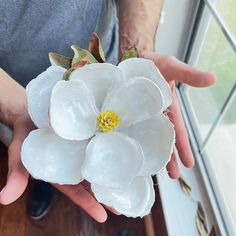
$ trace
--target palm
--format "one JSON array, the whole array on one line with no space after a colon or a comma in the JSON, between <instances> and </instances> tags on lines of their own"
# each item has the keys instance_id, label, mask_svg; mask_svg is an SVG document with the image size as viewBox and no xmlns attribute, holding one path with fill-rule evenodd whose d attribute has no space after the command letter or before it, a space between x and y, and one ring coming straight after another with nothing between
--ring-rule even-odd
<instances>
[{"instance_id":1,"label":"palm","mask_svg":"<svg viewBox=\"0 0 236 236\"><path fill-rule=\"evenodd\" d=\"M187 133L181 113L180 107L176 96L174 87L175 81L185 83L191 86L198 87L205 87L209 86L215 82L215 76L210 73L200 71L185 64L181 62L175 58L167 56L160 56L155 53L146 53L144 56L145 58L153 60L156 65L167 81L170 85L173 95L173 101L168 113L168 115L175 127L176 135L176 146L181 160L183 164L187 167L192 167L194 164L194 160L190 146ZM167 166L168 173L171 178L177 178L181 175L179 169L175 154L173 153L170 161Z\"/></svg>"}]
</instances>

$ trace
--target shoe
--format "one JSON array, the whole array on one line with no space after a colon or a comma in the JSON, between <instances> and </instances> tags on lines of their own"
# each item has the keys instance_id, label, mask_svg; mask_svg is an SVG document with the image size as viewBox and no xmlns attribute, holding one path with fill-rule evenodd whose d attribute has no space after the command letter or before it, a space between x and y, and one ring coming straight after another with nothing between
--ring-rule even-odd
<instances>
[{"instance_id":1,"label":"shoe","mask_svg":"<svg viewBox=\"0 0 236 236\"><path fill-rule=\"evenodd\" d=\"M131 229L132 230L125 230L118 232L118 236L136 236L137 235L135 231Z\"/></svg>"},{"instance_id":2,"label":"shoe","mask_svg":"<svg viewBox=\"0 0 236 236\"><path fill-rule=\"evenodd\" d=\"M29 216L33 219L38 220L44 217L47 213L51 205L52 201L53 194L53 190L52 186L48 183L41 181L37 181L34 185L28 202L27 203L27 209Z\"/></svg>"}]
</instances>

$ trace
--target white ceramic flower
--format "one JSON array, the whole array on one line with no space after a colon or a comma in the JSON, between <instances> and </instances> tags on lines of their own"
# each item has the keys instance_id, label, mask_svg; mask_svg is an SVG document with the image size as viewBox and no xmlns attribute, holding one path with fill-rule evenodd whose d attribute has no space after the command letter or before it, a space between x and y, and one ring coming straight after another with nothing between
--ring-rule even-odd
<instances>
[{"instance_id":1,"label":"white ceramic flower","mask_svg":"<svg viewBox=\"0 0 236 236\"><path fill-rule=\"evenodd\" d=\"M131 58L122 62L117 66L105 63L90 64L75 70L70 76L68 81L61 80L65 70L60 67L52 66L45 72L40 75L27 86L27 93L30 116L39 129L31 132L23 144L22 153L22 161L32 176L50 182L65 184L75 184L84 179L90 182L93 193L98 201L112 207L124 215L134 217L143 216L149 213L155 199L155 195L151 175L156 174L164 168L170 159L174 142L174 128L172 124L162 113L171 104L171 92L168 85L153 62L147 59Z\"/></svg>"}]
</instances>

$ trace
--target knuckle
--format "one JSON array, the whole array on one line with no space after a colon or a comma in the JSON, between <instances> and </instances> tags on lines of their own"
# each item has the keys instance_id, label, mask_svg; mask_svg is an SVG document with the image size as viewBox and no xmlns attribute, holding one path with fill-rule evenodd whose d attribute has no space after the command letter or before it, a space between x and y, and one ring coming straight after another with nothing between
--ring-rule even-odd
<instances>
[{"instance_id":1,"label":"knuckle","mask_svg":"<svg viewBox=\"0 0 236 236\"><path fill-rule=\"evenodd\" d=\"M84 206L84 210L88 210L87 211L90 209L94 208L97 203L94 199L93 199L86 201L86 204Z\"/></svg>"}]
</instances>

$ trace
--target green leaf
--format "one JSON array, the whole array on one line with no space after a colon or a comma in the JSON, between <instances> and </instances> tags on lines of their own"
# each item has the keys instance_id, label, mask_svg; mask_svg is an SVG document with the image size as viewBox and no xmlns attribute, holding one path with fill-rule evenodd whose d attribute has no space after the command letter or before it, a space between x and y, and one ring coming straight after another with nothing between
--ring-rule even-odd
<instances>
[{"instance_id":1,"label":"green leaf","mask_svg":"<svg viewBox=\"0 0 236 236\"><path fill-rule=\"evenodd\" d=\"M63 75L62 81L63 80L68 81L69 79L70 74L75 70L75 68L71 68L66 71L65 72Z\"/></svg>"},{"instance_id":2,"label":"green leaf","mask_svg":"<svg viewBox=\"0 0 236 236\"><path fill-rule=\"evenodd\" d=\"M97 34L95 33L94 32L89 43L88 50L96 59L99 63L103 63L106 62L105 56L104 52L102 48L101 42Z\"/></svg>"},{"instance_id":3,"label":"green leaf","mask_svg":"<svg viewBox=\"0 0 236 236\"><path fill-rule=\"evenodd\" d=\"M199 201L198 204L197 215L196 220L197 228L200 236L208 236L208 232L206 224L205 214L201 204Z\"/></svg>"},{"instance_id":4,"label":"green leaf","mask_svg":"<svg viewBox=\"0 0 236 236\"><path fill-rule=\"evenodd\" d=\"M68 57L52 52L49 52L49 58L51 65L55 65L60 66L64 68L69 69L71 66L72 59Z\"/></svg>"},{"instance_id":5,"label":"green leaf","mask_svg":"<svg viewBox=\"0 0 236 236\"><path fill-rule=\"evenodd\" d=\"M99 38L99 54L101 58L103 61L104 62L106 62L105 55L105 54L102 47L100 40Z\"/></svg>"},{"instance_id":6,"label":"green leaf","mask_svg":"<svg viewBox=\"0 0 236 236\"><path fill-rule=\"evenodd\" d=\"M191 188L188 184L183 177L184 176L180 176L180 178L178 180L180 184L181 188L183 191L184 192L188 195L191 195Z\"/></svg>"},{"instance_id":7,"label":"green leaf","mask_svg":"<svg viewBox=\"0 0 236 236\"><path fill-rule=\"evenodd\" d=\"M129 58L138 58L139 56L138 51L136 47L133 47L124 52L124 54L122 56L121 61L125 60Z\"/></svg>"},{"instance_id":8,"label":"green leaf","mask_svg":"<svg viewBox=\"0 0 236 236\"><path fill-rule=\"evenodd\" d=\"M73 67L74 64L80 62L81 60L84 61L88 61L88 63L98 63L98 62L91 53L86 50L81 48L76 45L72 45L71 47L74 52L74 57L73 57L71 66Z\"/></svg>"},{"instance_id":9,"label":"green leaf","mask_svg":"<svg viewBox=\"0 0 236 236\"><path fill-rule=\"evenodd\" d=\"M82 67L87 64L87 61L84 61L82 60L76 63L63 74L63 78L62 79L66 81L70 80L69 79L70 74L75 70Z\"/></svg>"}]
</instances>

